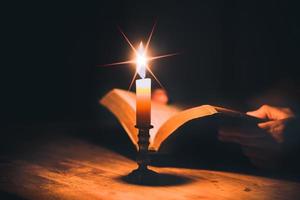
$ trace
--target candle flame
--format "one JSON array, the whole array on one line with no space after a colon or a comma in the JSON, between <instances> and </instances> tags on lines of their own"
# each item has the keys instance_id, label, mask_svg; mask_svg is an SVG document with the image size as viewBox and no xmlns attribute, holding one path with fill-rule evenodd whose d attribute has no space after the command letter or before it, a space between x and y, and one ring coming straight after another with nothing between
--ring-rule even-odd
<instances>
[{"instance_id":1,"label":"candle flame","mask_svg":"<svg viewBox=\"0 0 300 200\"><path fill-rule=\"evenodd\" d=\"M148 57L147 54L149 47L156 25L156 22L153 26L149 36L145 47L141 41L139 45L136 49L122 30L119 26L118 28L124 38L131 48L135 54L135 58L134 59L117 62L103 65L96 65L99 66L114 66L119 65L132 64L136 65L136 68L135 73L131 81L129 88L130 91L130 89L137 75L138 75L142 78L146 78L146 71L148 71L154 78L161 87L164 88L158 79L154 74L150 68L148 64L148 62L159 59L173 56L178 55L178 53L174 53Z\"/></svg>"},{"instance_id":2,"label":"candle flame","mask_svg":"<svg viewBox=\"0 0 300 200\"><path fill-rule=\"evenodd\" d=\"M138 48L136 55L136 71L139 75L141 78L145 78L146 76L147 60L147 56L145 54L145 50L142 42L141 42Z\"/></svg>"}]
</instances>

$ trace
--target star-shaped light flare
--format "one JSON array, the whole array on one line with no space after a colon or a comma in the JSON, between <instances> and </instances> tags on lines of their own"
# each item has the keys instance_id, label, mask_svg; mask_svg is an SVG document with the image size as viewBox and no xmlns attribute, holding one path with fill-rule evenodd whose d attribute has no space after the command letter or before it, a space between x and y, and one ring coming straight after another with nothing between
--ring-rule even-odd
<instances>
[{"instance_id":1,"label":"star-shaped light flare","mask_svg":"<svg viewBox=\"0 0 300 200\"><path fill-rule=\"evenodd\" d=\"M154 74L150 68L149 64L147 64L151 61L162 58L173 56L179 54L177 53L173 53L155 56L148 56L147 54L149 49L149 45L153 35L154 30L156 26L156 22L153 26L149 36L146 44L145 47L141 41L138 47L139 48L135 48L130 41L123 31L122 31L120 27L118 27L119 30L122 35L133 51L135 55L134 59L117 62L103 65L100 66L114 66L118 65L135 64L136 66L136 70L130 84L129 89L130 90L132 86L137 75L138 75L142 78L146 78L146 71L148 71L154 78L162 88L164 88L161 83Z\"/></svg>"}]
</instances>

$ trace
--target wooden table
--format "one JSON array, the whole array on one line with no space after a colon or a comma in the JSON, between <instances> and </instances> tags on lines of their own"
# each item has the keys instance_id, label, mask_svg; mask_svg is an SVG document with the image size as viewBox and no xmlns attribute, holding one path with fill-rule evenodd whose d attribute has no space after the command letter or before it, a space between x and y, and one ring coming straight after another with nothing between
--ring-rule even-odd
<instances>
[{"instance_id":1,"label":"wooden table","mask_svg":"<svg viewBox=\"0 0 300 200\"><path fill-rule=\"evenodd\" d=\"M290 181L278 180L273 179L234 173L196 169L172 168L166 168L152 167L150 168L164 175L165 180L162 184L155 186L145 186L130 184L122 179L132 170L137 167L135 162L112 151L96 145L91 144L82 140L66 138L58 141L49 141L34 147L21 156L16 157L1 162L0 189L4 192L28 199L63 199L67 200L86 199L90 200L95 199L128 199L132 200L139 199L158 199L162 200L175 199L248 199L299 199L300 193L300 183Z\"/></svg>"}]
</instances>

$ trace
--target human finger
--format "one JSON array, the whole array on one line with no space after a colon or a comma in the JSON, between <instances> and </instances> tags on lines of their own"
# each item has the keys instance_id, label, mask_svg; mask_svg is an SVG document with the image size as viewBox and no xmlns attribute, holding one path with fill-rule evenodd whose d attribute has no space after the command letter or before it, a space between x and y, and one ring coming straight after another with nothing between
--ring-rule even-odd
<instances>
[{"instance_id":1,"label":"human finger","mask_svg":"<svg viewBox=\"0 0 300 200\"><path fill-rule=\"evenodd\" d=\"M157 89L153 91L152 96L152 100L158 103L165 104L167 104L169 99L168 98L167 92L165 90L161 89Z\"/></svg>"}]
</instances>

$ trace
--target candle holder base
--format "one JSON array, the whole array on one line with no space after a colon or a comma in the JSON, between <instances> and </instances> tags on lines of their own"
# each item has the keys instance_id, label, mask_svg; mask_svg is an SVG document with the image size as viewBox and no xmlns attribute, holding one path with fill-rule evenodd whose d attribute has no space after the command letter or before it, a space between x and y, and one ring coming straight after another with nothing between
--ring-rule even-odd
<instances>
[{"instance_id":1,"label":"candle holder base","mask_svg":"<svg viewBox=\"0 0 300 200\"><path fill-rule=\"evenodd\" d=\"M159 181L159 174L156 172L147 168L138 168L134 170L125 177L124 178L125 181L129 183L141 185L157 185Z\"/></svg>"}]
</instances>

